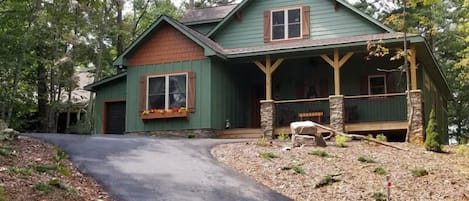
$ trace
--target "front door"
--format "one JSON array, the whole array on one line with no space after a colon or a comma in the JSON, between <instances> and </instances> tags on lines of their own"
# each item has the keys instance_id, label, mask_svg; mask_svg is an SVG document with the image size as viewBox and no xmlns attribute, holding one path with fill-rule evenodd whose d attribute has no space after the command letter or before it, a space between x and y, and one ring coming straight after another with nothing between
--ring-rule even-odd
<instances>
[{"instance_id":1,"label":"front door","mask_svg":"<svg viewBox=\"0 0 469 201\"><path fill-rule=\"evenodd\" d=\"M261 104L260 103L261 100L265 99L265 93L262 86L256 86L251 88L251 95L250 93L251 101L251 124L251 128L259 128L261 127L260 108Z\"/></svg>"},{"instance_id":2,"label":"front door","mask_svg":"<svg viewBox=\"0 0 469 201\"><path fill-rule=\"evenodd\" d=\"M118 102L107 102L105 103L106 107L105 116L105 133L108 134L124 134L125 130L125 126L126 106L126 102L122 101Z\"/></svg>"}]
</instances>

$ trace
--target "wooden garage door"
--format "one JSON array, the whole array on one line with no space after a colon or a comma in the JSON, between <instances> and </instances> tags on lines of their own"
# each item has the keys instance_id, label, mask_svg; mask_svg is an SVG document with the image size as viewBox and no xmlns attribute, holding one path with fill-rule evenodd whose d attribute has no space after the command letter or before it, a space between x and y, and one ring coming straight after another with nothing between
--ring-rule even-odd
<instances>
[{"instance_id":1,"label":"wooden garage door","mask_svg":"<svg viewBox=\"0 0 469 201\"><path fill-rule=\"evenodd\" d=\"M106 112L105 133L107 134L122 134L126 131L125 130L126 102L107 102L106 105Z\"/></svg>"}]
</instances>

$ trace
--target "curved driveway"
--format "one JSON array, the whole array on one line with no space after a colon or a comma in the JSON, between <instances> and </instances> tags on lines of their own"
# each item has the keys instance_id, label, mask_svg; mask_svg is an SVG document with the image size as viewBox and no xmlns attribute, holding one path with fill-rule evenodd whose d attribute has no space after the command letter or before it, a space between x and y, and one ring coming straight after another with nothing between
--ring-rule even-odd
<instances>
[{"instance_id":1,"label":"curved driveway","mask_svg":"<svg viewBox=\"0 0 469 201\"><path fill-rule=\"evenodd\" d=\"M276 201L291 200L257 183L252 180L233 171L222 164L212 157L210 150L214 145L235 141L231 140L205 139L166 139L131 136L99 135L88 136L47 134L28 134L26 135L38 138L59 146L71 156L71 160L83 173L93 176L112 196L115 200L122 201L264 201L269 200Z\"/></svg>"}]
</instances>

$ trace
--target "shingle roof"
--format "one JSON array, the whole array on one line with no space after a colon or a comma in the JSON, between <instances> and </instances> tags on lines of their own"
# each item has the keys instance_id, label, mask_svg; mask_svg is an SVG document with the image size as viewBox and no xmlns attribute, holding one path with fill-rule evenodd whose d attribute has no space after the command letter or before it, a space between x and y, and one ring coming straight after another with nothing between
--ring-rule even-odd
<instances>
[{"instance_id":1,"label":"shingle roof","mask_svg":"<svg viewBox=\"0 0 469 201\"><path fill-rule=\"evenodd\" d=\"M236 7L236 5L229 5L225 6L213 7L208 8L194 9L188 11L185 15L180 21L183 23L190 23L204 21L220 20L222 19Z\"/></svg>"}]
</instances>

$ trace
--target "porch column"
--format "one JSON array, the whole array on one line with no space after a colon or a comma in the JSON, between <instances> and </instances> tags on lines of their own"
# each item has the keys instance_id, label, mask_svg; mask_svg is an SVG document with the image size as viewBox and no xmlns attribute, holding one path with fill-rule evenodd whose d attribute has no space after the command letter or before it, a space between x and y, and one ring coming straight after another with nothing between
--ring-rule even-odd
<instances>
[{"instance_id":1,"label":"porch column","mask_svg":"<svg viewBox=\"0 0 469 201\"><path fill-rule=\"evenodd\" d=\"M344 96L343 95L340 95L336 96L331 96L329 97L330 111L330 127L337 131L344 132L345 118Z\"/></svg>"},{"instance_id":2,"label":"porch column","mask_svg":"<svg viewBox=\"0 0 469 201\"><path fill-rule=\"evenodd\" d=\"M411 81L411 90L417 90L417 68L416 55L416 51L415 44L411 44L410 47L410 53L409 57Z\"/></svg>"},{"instance_id":3,"label":"porch column","mask_svg":"<svg viewBox=\"0 0 469 201\"><path fill-rule=\"evenodd\" d=\"M407 104L408 116L407 114L408 120L412 120L411 125L410 132L408 132L409 136L408 135L410 144L411 143L418 144L422 144L424 141L423 115L422 98L422 91L420 90L411 90L410 93L410 101L408 100ZM411 117L411 114L411 106L413 109L413 113Z\"/></svg>"},{"instance_id":4,"label":"porch column","mask_svg":"<svg viewBox=\"0 0 469 201\"><path fill-rule=\"evenodd\" d=\"M345 54L341 59L340 56L339 51L336 47L334 50L333 57L334 55L333 59L331 59L325 54L320 55L334 70L334 79L335 95L341 95L340 86L340 70L343 65L347 62L354 53L353 52L349 52Z\"/></svg>"},{"instance_id":5,"label":"porch column","mask_svg":"<svg viewBox=\"0 0 469 201\"><path fill-rule=\"evenodd\" d=\"M266 56L265 65L259 61L254 61L255 64L265 73L266 77L266 100L261 101L261 112L260 110L261 118L261 127L265 135L272 136L275 122L275 106L274 102L272 98L272 73L283 63L284 59L282 58L277 59L273 64L270 55Z\"/></svg>"}]
</instances>

